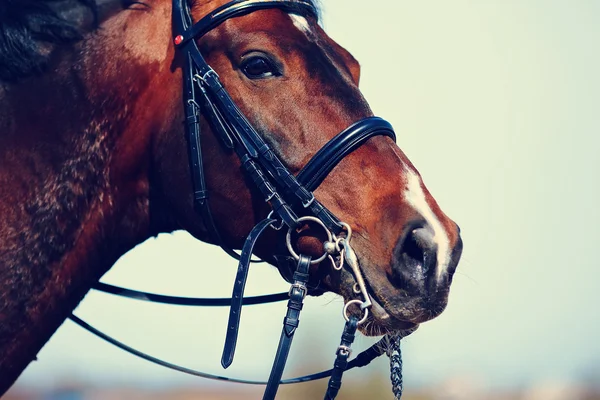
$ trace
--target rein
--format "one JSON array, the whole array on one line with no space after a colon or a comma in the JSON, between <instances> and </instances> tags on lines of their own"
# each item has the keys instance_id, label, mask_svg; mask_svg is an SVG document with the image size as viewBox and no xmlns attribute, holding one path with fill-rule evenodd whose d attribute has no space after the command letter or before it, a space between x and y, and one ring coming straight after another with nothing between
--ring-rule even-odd
<instances>
[{"instance_id":1,"label":"rein","mask_svg":"<svg viewBox=\"0 0 600 400\"><path fill-rule=\"evenodd\" d=\"M221 83L218 74L206 63L195 41L228 19L265 9L279 9L285 12L316 17L317 12L312 3L301 0L234 0L216 9L193 25L189 9L184 0L173 0L173 19L174 43L182 59L185 126L193 187L194 206L202 217L213 239L227 253L239 261L231 299L200 299L165 296L130 290L99 283L95 289L116 295L159 303L198 306L230 306L230 311L225 343L221 364L226 369L233 362L239 329L242 306L288 300L287 310L275 359L268 382L242 380L203 373L163 361L132 348L101 332L74 315L70 317L73 322L110 343L130 353L154 363L195 376L248 384L266 384L263 400L275 399L279 385L303 382L330 377L325 399L334 399L341 387L343 371L367 364L383 353L394 354L392 374L396 399L400 399L402 387L399 341L385 337L350 361L351 348L358 326L367 320L371 301L356 255L351 245L352 229L321 204L312 193L341 160L374 136L386 136L395 141L395 133L388 122L378 117L368 117L356 122L334 137L320 149L296 176L290 172L236 105ZM335 271L347 268L357 280L353 291L360 297L346 303L342 311L346 322L333 368L319 373L286 380L281 379L294 336L298 326L304 299L308 293L309 266L328 260ZM239 255L222 241L209 206L209 193L206 186L201 145L200 116L205 118L223 145L237 154L247 175L272 209L271 213L251 230ZM244 291L255 243L268 228L279 230L287 227L286 246L290 256L276 256L284 278L291 283L289 293L244 298ZM293 246L291 235L307 224L316 225L323 229L328 238L324 245L324 253L316 259L297 253ZM360 310L358 318L347 309L354 305ZM297 265L294 269L282 270L291 264Z\"/></svg>"}]
</instances>

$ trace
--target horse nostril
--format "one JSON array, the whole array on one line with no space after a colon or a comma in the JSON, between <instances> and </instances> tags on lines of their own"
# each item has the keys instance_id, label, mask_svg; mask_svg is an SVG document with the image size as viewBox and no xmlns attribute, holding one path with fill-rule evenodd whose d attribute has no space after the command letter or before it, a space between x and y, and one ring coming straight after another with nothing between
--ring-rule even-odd
<instances>
[{"instance_id":1,"label":"horse nostril","mask_svg":"<svg viewBox=\"0 0 600 400\"><path fill-rule=\"evenodd\" d=\"M416 267L420 265L424 265L425 257L425 252L421 244L422 240L419 240L419 232L425 229L419 228L412 231L407 237L405 241L403 246L402 255L407 263L407 266L412 266Z\"/></svg>"},{"instance_id":2,"label":"horse nostril","mask_svg":"<svg viewBox=\"0 0 600 400\"><path fill-rule=\"evenodd\" d=\"M396 248L395 255L392 265L393 277L393 281L397 286L407 289L417 289L426 285L429 277L432 276L436 266L436 252L437 248L433 239L433 231L426 226L422 226L411 230L400 240Z\"/></svg>"}]
</instances>

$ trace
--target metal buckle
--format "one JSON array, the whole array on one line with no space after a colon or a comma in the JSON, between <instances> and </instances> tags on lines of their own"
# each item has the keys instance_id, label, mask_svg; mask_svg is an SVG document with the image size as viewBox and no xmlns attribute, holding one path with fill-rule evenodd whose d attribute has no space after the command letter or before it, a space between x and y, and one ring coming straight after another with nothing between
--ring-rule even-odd
<instances>
[{"instance_id":1,"label":"metal buckle","mask_svg":"<svg viewBox=\"0 0 600 400\"><path fill-rule=\"evenodd\" d=\"M273 224L270 225L271 228L277 231L281 230L284 227L285 223L282 219L279 226L276 226ZM270 210L272 211L268 214L267 218L273 218L274 210Z\"/></svg>"},{"instance_id":2,"label":"metal buckle","mask_svg":"<svg viewBox=\"0 0 600 400\"><path fill-rule=\"evenodd\" d=\"M314 194L311 192L310 191L311 197L307 202L302 202L303 207L306 208L310 207L310 206L315 200Z\"/></svg>"},{"instance_id":3,"label":"metal buckle","mask_svg":"<svg viewBox=\"0 0 600 400\"><path fill-rule=\"evenodd\" d=\"M194 100L196 99L188 99L187 102L188 104L193 105L198 109L200 109L201 108L199 104Z\"/></svg>"},{"instance_id":4,"label":"metal buckle","mask_svg":"<svg viewBox=\"0 0 600 400\"><path fill-rule=\"evenodd\" d=\"M203 83L207 83L207 77L210 75L214 75L217 79L221 79L214 69L210 68L209 70L204 73L204 75L200 76L198 73L194 74L194 78L199 81Z\"/></svg>"},{"instance_id":5,"label":"metal buckle","mask_svg":"<svg viewBox=\"0 0 600 400\"><path fill-rule=\"evenodd\" d=\"M308 291L307 287L303 284L299 283L293 283L290 287L288 294L291 297L293 289L298 289L302 294L302 299L304 300L308 292Z\"/></svg>"},{"instance_id":6,"label":"metal buckle","mask_svg":"<svg viewBox=\"0 0 600 400\"><path fill-rule=\"evenodd\" d=\"M343 345L340 345L337 350L336 353L344 356L350 356L352 352L352 351L351 347Z\"/></svg>"}]
</instances>

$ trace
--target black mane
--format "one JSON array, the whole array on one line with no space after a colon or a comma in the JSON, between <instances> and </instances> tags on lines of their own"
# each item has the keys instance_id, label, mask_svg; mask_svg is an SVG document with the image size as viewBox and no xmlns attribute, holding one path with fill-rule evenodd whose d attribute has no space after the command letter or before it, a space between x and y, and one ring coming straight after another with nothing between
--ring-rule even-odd
<instances>
[{"instance_id":1,"label":"black mane","mask_svg":"<svg viewBox=\"0 0 600 400\"><path fill-rule=\"evenodd\" d=\"M98 7L96 0L0 0L0 82L13 82L42 71L46 65L53 49L57 45L73 43L83 38L79 27L81 23L81 15L70 11L75 4L90 11L95 24L97 23ZM135 0L121 0L121 4L126 8L134 4L146 4ZM312 3L320 14L320 0L306 0ZM193 5L197 0L188 0Z\"/></svg>"},{"instance_id":2,"label":"black mane","mask_svg":"<svg viewBox=\"0 0 600 400\"><path fill-rule=\"evenodd\" d=\"M9 81L15 81L19 79L41 71L47 62L53 46L63 44L72 43L81 39L82 35L73 16L68 17L69 13L61 13L69 3L80 3L92 11L96 16L96 0L0 0L0 80Z\"/></svg>"}]
</instances>

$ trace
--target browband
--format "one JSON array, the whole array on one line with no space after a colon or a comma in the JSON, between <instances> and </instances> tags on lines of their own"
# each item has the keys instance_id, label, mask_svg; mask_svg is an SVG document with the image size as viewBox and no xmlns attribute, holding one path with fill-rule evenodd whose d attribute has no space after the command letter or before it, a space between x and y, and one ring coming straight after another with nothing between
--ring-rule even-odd
<instances>
[{"instance_id":1,"label":"browband","mask_svg":"<svg viewBox=\"0 0 600 400\"><path fill-rule=\"evenodd\" d=\"M317 11L310 2L299 0L238 0L226 4L216 9L201 19L188 29L177 33L175 44L180 47L193 38L197 38L202 36L222 23L231 18L248 14L261 9L271 9L276 8L287 12L318 17Z\"/></svg>"}]
</instances>

